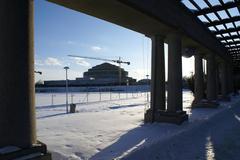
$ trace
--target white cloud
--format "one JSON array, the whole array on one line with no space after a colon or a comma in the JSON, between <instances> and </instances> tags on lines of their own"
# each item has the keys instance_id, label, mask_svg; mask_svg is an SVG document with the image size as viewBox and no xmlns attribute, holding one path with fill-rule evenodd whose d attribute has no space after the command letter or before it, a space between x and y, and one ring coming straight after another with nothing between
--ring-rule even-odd
<instances>
[{"instance_id":1,"label":"white cloud","mask_svg":"<svg viewBox=\"0 0 240 160\"><path fill-rule=\"evenodd\" d=\"M74 57L70 58L74 60L76 64L82 66L87 67L91 66L91 64L84 60L86 59L82 58L76 57L73 58Z\"/></svg>"},{"instance_id":2,"label":"white cloud","mask_svg":"<svg viewBox=\"0 0 240 160\"><path fill-rule=\"evenodd\" d=\"M74 41L69 41L71 40L67 41L67 44L72 45L78 44Z\"/></svg>"},{"instance_id":3,"label":"white cloud","mask_svg":"<svg viewBox=\"0 0 240 160\"><path fill-rule=\"evenodd\" d=\"M97 52L101 51L103 49L101 47L97 46L92 46L91 49L92 51Z\"/></svg>"},{"instance_id":4,"label":"white cloud","mask_svg":"<svg viewBox=\"0 0 240 160\"><path fill-rule=\"evenodd\" d=\"M65 80L66 76L65 74L65 70L62 68L49 67L47 68L41 68L40 70L42 71L42 75L36 74L35 75L35 82L37 82L39 80ZM81 77L83 73L86 70L82 69L81 71L81 68L77 70L74 70L70 68L68 72L68 78L71 79L75 79L77 77Z\"/></svg>"},{"instance_id":5,"label":"white cloud","mask_svg":"<svg viewBox=\"0 0 240 160\"><path fill-rule=\"evenodd\" d=\"M50 57L48 57L45 61L46 66L47 65L54 66L61 66L62 65L60 61L56 58Z\"/></svg>"},{"instance_id":6,"label":"white cloud","mask_svg":"<svg viewBox=\"0 0 240 160\"><path fill-rule=\"evenodd\" d=\"M138 80L147 78L146 77L146 72L148 72L144 69L132 69L134 70L129 70L129 76L137 79Z\"/></svg>"},{"instance_id":7,"label":"white cloud","mask_svg":"<svg viewBox=\"0 0 240 160\"><path fill-rule=\"evenodd\" d=\"M43 66L45 64L41 61L43 60L35 60L35 65L38 66Z\"/></svg>"}]
</instances>

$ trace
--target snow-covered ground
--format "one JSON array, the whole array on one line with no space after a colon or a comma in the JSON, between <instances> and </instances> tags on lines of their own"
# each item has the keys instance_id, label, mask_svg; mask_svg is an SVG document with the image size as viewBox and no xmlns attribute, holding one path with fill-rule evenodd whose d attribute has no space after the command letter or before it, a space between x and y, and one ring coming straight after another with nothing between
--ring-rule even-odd
<instances>
[{"instance_id":1,"label":"snow-covered ground","mask_svg":"<svg viewBox=\"0 0 240 160\"><path fill-rule=\"evenodd\" d=\"M228 105L222 106L222 109L218 110L218 114L209 117L208 121L202 121L202 123L193 123L192 125L187 123L183 124L183 132L180 133L168 139L165 139L161 141L157 141L153 144L149 146L146 145L127 156L122 159L127 160L139 160L137 159L146 160L206 160L239 160L240 158L240 97L235 98L234 102Z\"/></svg>"},{"instance_id":2,"label":"snow-covered ground","mask_svg":"<svg viewBox=\"0 0 240 160\"><path fill-rule=\"evenodd\" d=\"M160 142L164 141L200 125L218 113L228 109L231 104L236 103L237 99L236 97L232 103L223 103L221 105L218 109L197 109L191 110L189 107L193 99L193 97L190 91L183 91L183 105L189 116L189 121L180 126L169 124L143 124L143 118L144 112L147 106L146 98L146 94L144 93L137 96L126 95L120 100L117 98L110 101L110 99L101 102L97 102L98 96L95 95L96 102L88 103L81 103L77 105L77 109L78 113L72 114L65 114L65 105L49 105L49 95L45 94L37 94L37 119L38 139L42 141L48 145L48 149L53 153L53 158L56 160L83 160L87 159L100 160L120 159L124 157L128 157L131 152L136 156L137 151ZM65 102L64 93L60 97L57 93L55 97L55 102L63 103ZM76 97L81 97L81 93L75 95L75 104L79 102ZM109 93L104 93L101 96L105 97L109 96Z\"/></svg>"}]
</instances>

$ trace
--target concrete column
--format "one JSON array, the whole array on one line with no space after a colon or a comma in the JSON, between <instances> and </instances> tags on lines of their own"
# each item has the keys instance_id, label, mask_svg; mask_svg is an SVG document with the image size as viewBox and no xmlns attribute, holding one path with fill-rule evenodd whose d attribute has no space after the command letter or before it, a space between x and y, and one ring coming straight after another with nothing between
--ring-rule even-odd
<instances>
[{"instance_id":1,"label":"concrete column","mask_svg":"<svg viewBox=\"0 0 240 160\"><path fill-rule=\"evenodd\" d=\"M228 80L228 93L230 93L228 94L233 93L233 72L231 64L228 64L227 66Z\"/></svg>"},{"instance_id":2,"label":"concrete column","mask_svg":"<svg viewBox=\"0 0 240 160\"><path fill-rule=\"evenodd\" d=\"M216 86L216 67L215 56L212 54L208 54L207 57L207 99L210 101L215 100L217 99Z\"/></svg>"},{"instance_id":3,"label":"concrete column","mask_svg":"<svg viewBox=\"0 0 240 160\"><path fill-rule=\"evenodd\" d=\"M199 53L198 53L194 56L195 58L195 67L194 84L194 104L198 103L199 102L204 98L204 85L203 68L202 55Z\"/></svg>"},{"instance_id":4,"label":"concrete column","mask_svg":"<svg viewBox=\"0 0 240 160\"><path fill-rule=\"evenodd\" d=\"M15 1L5 0L1 0L0 3L0 53L0 103L0 147L11 145L27 148L32 146L32 144L36 143L35 114L35 104L34 100L35 98L34 94L35 90L34 85L34 65L33 20L33 0Z\"/></svg>"},{"instance_id":5,"label":"concrete column","mask_svg":"<svg viewBox=\"0 0 240 160\"><path fill-rule=\"evenodd\" d=\"M165 104L165 70L164 51L164 37L156 35L158 36L152 36L152 66L151 71L152 69L151 78L151 107L154 112L158 110L164 110L166 109Z\"/></svg>"},{"instance_id":6,"label":"concrete column","mask_svg":"<svg viewBox=\"0 0 240 160\"><path fill-rule=\"evenodd\" d=\"M219 65L216 61L216 95L218 99L219 91Z\"/></svg>"},{"instance_id":7,"label":"concrete column","mask_svg":"<svg viewBox=\"0 0 240 160\"><path fill-rule=\"evenodd\" d=\"M220 77L221 89L221 93L222 97L226 97L227 95L227 85L228 87L227 80L227 66L226 62L222 62L220 68Z\"/></svg>"},{"instance_id":8,"label":"concrete column","mask_svg":"<svg viewBox=\"0 0 240 160\"><path fill-rule=\"evenodd\" d=\"M182 52L181 45L181 37L179 34L175 33L168 35L167 40L168 38L168 87L167 85L168 90L168 94L167 103L168 101L167 111L171 112L182 111L182 59L181 50Z\"/></svg>"}]
</instances>

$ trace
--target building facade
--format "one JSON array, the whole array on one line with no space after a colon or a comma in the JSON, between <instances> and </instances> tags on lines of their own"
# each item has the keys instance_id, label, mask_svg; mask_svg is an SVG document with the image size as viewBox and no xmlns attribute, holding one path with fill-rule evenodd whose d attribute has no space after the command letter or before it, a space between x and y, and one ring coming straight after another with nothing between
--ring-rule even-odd
<instances>
[{"instance_id":1,"label":"building facade","mask_svg":"<svg viewBox=\"0 0 240 160\"><path fill-rule=\"evenodd\" d=\"M131 78L133 77L128 77L128 72L123 69L124 68L119 68L119 66L113 65L109 63L102 63L102 64L95 66L91 68L87 71L83 73L83 77L78 77L74 80L69 80L68 82L69 86L92 86L115 85L119 85L120 83L121 82L121 85L125 85L127 84L131 85L136 83L136 79ZM50 81L44 81L44 86L51 86L49 87L58 86L65 86L66 81L64 80L52 80ZM120 80L120 76L121 77L121 81Z\"/></svg>"}]
</instances>

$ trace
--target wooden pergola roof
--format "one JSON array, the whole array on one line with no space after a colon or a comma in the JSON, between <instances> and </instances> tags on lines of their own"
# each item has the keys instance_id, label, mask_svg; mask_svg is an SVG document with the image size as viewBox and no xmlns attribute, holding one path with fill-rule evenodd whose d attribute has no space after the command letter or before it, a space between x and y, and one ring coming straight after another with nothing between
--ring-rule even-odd
<instances>
[{"instance_id":1,"label":"wooden pergola roof","mask_svg":"<svg viewBox=\"0 0 240 160\"><path fill-rule=\"evenodd\" d=\"M216 37L226 48L228 51L228 53L232 58L235 71L240 71L240 0L181 0L181 1L187 8L191 10L194 15L195 16L201 20L204 24Z\"/></svg>"}]
</instances>

